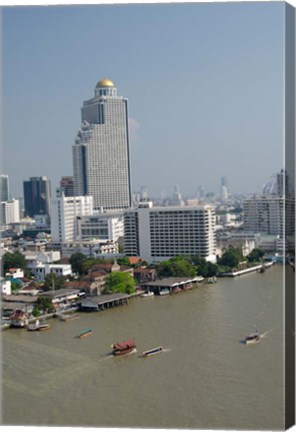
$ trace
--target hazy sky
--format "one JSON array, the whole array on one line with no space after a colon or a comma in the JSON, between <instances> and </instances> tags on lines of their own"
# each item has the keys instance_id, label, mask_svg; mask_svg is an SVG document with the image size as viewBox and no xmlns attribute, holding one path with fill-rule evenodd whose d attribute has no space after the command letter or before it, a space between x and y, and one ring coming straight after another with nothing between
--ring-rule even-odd
<instances>
[{"instance_id":1,"label":"hazy sky","mask_svg":"<svg viewBox=\"0 0 296 432\"><path fill-rule=\"evenodd\" d=\"M161 190L170 196L176 183L183 194L194 194L199 185L203 185L206 191L219 192L221 176L227 176L230 192L258 192L269 177L283 167L283 151L284 3L210 3L24 7L2 8L3 42L3 117L2 172L9 175L12 195L22 194L22 182L30 177L45 175L51 179L53 192L63 175L72 175L72 147L81 121L80 111L83 101L93 97L95 85L100 78L107 77L115 82L119 94L128 98L131 133L130 147L133 190L139 190L142 184L147 187L150 196L160 196Z\"/></svg>"}]
</instances>

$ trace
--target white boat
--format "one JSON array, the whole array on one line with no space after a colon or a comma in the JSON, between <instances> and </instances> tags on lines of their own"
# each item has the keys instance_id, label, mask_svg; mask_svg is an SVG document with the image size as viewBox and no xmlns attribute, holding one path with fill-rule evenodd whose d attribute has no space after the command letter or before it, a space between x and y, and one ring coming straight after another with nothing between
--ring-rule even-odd
<instances>
[{"instance_id":1,"label":"white boat","mask_svg":"<svg viewBox=\"0 0 296 432\"><path fill-rule=\"evenodd\" d=\"M166 295L170 294L170 290L167 288L163 288L165 289L160 289L159 294L159 295L163 296L161 295Z\"/></svg>"},{"instance_id":2,"label":"white boat","mask_svg":"<svg viewBox=\"0 0 296 432\"><path fill-rule=\"evenodd\" d=\"M153 291L149 291L144 293L143 294L142 292L141 297L146 298L154 296L154 292Z\"/></svg>"},{"instance_id":3,"label":"white boat","mask_svg":"<svg viewBox=\"0 0 296 432\"><path fill-rule=\"evenodd\" d=\"M253 344L258 343L261 339L260 335L257 331L246 336L243 340L244 343L247 344Z\"/></svg>"},{"instance_id":4,"label":"white boat","mask_svg":"<svg viewBox=\"0 0 296 432\"><path fill-rule=\"evenodd\" d=\"M27 328L28 331L44 331L49 329L50 327L50 325L46 323L40 323L38 319L35 323L31 324L28 325Z\"/></svg>"}]
</instances>

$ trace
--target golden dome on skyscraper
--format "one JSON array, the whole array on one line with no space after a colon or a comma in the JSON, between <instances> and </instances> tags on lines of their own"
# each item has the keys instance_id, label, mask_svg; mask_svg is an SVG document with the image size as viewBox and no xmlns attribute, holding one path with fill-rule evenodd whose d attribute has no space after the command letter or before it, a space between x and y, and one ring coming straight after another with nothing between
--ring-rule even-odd
<instances>
[{"instance_id":1,"label":"golden dome on skyscraper","mask_svg":"<svg viewBox=\"0 0 296 432\"><path fill-rule=\"evenodd\" d=\"M110 80L106 78L101 79L96 85L96 88L101 87L115 87L115 84Z\"/></svg>"}]
</instances>

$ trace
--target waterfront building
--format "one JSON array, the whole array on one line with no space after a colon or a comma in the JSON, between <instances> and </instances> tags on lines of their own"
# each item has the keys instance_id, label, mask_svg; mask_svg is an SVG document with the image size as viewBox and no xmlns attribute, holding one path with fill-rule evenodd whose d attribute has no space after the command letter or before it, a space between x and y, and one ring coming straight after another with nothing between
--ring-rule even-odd
<instances>
[{"instance_id":1,"label":"waterfront building","mask_svg":"<svg viewBox=\"0 0 296 432\"><path fill-rule=\"evenodd\" d=\"M8 175L2 174L0 176L0 201L7 201L10 199L9 186L9 179Z\"/></svg>"},{"instance_id":2,"label":"waterfront building","mask_svg":"<svg viewBox=\"0 0 296 432\"><path fill-rule=\"evenodd\" d=\"M82 125L78 132L73 149L74 193L79 196L88 195L93 197L94 209L123 209L131 207L130 163L129 158L128 104L128 100L121 96L117 96L117 89L112 81L103 78L96 84L94 97L84 102L81 112Z\"/></svg>"},{"instance_id":3,"label":"waterfront building","mask_svg":"<svg viewBox=\"0 0 296 432\"><path fill-rule=\"evenodd\" d=\"M138 256L150 263L166 260L177 255L197 255L215 263L216 257L216 253L215 212L213 206L208 205L202 206L181 206L153 207L152 201L139 204L137 209L127 210L124 215L124 251L127 256Z\"/></svg>"},{"instance_id":4,"label":"waterfront building","mask_svg":"<svg viewBox=\"0 0 296 432\"><path fill-rule=\"evenodd\" d=\"M60 181L60 187L64 189L64 193L66 197L70 197L74 196L74 177L72 176L63 176Z\"/></svg>"},{"instance_id":5,"label":"waterfront building","mask_svg":"<svg viewBox=\"0 0 296 432\"><path fill-rule=\"evenodd\" d=\"M52 240L56 242L74 241L77 237L77 221L79 217L86 215L91 215L93 212L93 197L89 196L85 196L65 197L63 188L56 188L56 196L52 203L51 232Z\"/></svg>"},{"instance_id":6,"label":"waterfront building","mask_svg":"<svg viewBox=\"0 0 296 432\"><path fill-rule=\"evenodd\" d=\"M50 212L51 208L50 206L51 202L51 187L50 180L45 176L40 177L32 177L27 181L23 181L24 199L24 215L34 218L35 215L41 214L50 216Z\"/></svg>"}]
</instances>

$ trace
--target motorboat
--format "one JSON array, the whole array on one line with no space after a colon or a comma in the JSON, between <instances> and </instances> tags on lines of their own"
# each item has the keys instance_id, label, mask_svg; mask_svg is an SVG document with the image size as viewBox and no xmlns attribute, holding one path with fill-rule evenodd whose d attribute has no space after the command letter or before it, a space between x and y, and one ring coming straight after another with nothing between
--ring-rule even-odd
<instances>
[{"instance_id":1,"label":"motorboat","mask_svg":"<svg viewBox=\"0 0 296 432\"><path fill-rule=\"evenodd\" d=\"M154 296L154 292L152 291L148 291L143 293L142 292L141 297L146 298L152 297Z\"/></svg>"},{"instance_id":2,"label":"motorboat","mask_svg":"<svg viewBox=\"0 0 296 432\"><path fill-rule=\"evenodd\" d=\"M143 352L142 355L144 357L146 357L157 354L163 351L163 347L161 346L157 347L156 347Z\"/></svg>"},{"instance_id":3,"label":"motorboat","mask_svg":"<svg viewBox=\"0 0 296 432\"><path fill-rule=\"evenodd\" d=\"M130 354L136 351L135 339L133 338L132 338L128 340L120 343L116 343L111 346L113 350L112 353L113 355L118 356L126 354Z\"/></svg>"},{"instance_id":4,"label":"motorboat","mask_svg":"<svg viewBox=\"0 0 296 432\"><path fill-rule=\"evenodd\" d=\"M243 340L244 343L247 344L252 344L257 343L261 340L261 336L260 336L259 332L256 331L256 332L250 334L246 336Z\"/></svg>"},{"instance_id":5,"label":"motorboat","mask_svg":"<svg viewBox=\"0 0 296 432\"><path fill-rule=\"evenodd\" d=\"M38 319L35 323L31 324L28 325L27 328L28 331L44 331L49 329L50 327L51 326L47 323L39 323Z\"/></svg>"}]
</instances>

